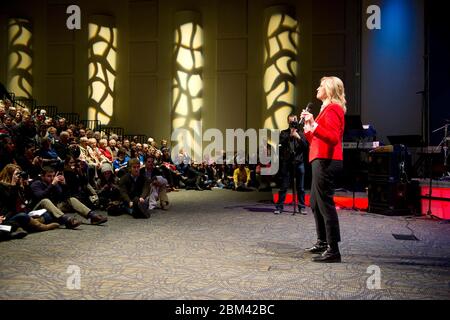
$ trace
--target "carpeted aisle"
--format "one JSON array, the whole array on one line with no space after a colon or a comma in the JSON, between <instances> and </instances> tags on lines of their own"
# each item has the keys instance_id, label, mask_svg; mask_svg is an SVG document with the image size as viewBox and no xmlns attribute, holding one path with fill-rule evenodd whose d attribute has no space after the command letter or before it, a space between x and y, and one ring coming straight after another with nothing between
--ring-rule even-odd
<instances>
[{"instance_id":1,"label":"carpeted aisle","mask_svg":"<svg viewBox=\"0 0 450 320\"><path fill-rule=\"evenodd\" d=\"M272 214L266 200L271 200L271 193L238 193L227 190L185 191L168 194L173 205L168 212L158 211L148 220L135 220L129 216L111 217L106 226L82 225L79 230L62 229L30 235L24 239L0 243L0 299L450 299L450 225L433 221L381 216L341 210L340 217L343 240L341 247L343 264L317 264L310 262L310 255L304 255L302 249L315 241L314 220L311 213L306 216L284 214L279 216ZM367 282L370 275L367 270L373 264L381 269L381 289L368 289ZM80 289L70 290L67 285L70 265L81 270ZM413 233L420 241L395 240L392 233L409 235Z\"/></svg>"}]
</instances>

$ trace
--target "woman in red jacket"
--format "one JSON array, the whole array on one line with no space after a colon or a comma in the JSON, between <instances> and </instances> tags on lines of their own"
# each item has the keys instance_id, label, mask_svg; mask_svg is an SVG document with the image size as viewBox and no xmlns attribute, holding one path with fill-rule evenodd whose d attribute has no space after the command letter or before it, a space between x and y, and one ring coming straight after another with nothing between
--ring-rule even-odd
<instances>
[{"instance_id":1,"label":"woman in red jacket","mask_svg":"<svg viewBox=\"0 0 450 320\"><path fill-rule=\"evenodd\" d=\"M341 262L341 256L339 251L340 233L338 217L333 198L335 186L335 179L342 170L343 151L342 143L344 128L344 117L346 110L345 92L343 83L338 77L323 77L317 92L317 98L322 101L321 111L315 120L311 113L304 111L301 116L305 121L304 131L306 137L310 144L309 160L312 166L311 207L314 214L318 239L315 245L304 251L321 255L313 257L313 262Z\"/></svg>"}]
</instances>

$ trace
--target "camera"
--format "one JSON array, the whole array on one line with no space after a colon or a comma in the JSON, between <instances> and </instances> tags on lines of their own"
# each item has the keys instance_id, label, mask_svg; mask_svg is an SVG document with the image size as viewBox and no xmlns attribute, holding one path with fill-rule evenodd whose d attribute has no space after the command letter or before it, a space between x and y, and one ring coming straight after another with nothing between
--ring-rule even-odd
<instances>
[{"instance_id":1,"label":"camera","mask_svg":"<svg viewBox=\"0 0 450 320\"><path fill-rule=\"evenodd\" d=\"M17 176L25 180L28 179L28 175L29 176L27 172L23 171L20 172L16 175L19 175Z\"/></svg>"},{"instance_id":2,"label":"camera","mask_svg":"<svg viewBox=\"0 0 450 320\"><path fill-rule=\"evenodd\" d=\"M289 123L289 128L292 129L298 129L299 127L299 122L297 121L293 121Z\"/></svg>"}]
</instances>

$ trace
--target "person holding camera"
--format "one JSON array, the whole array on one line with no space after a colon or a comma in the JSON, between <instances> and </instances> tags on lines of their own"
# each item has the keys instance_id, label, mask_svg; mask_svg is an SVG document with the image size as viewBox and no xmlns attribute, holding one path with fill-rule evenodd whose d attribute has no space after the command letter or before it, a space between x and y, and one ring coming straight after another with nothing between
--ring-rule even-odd
<instances>
[{"instance_id":1,"label":"person holding camera","mask_svg":"<svg viewBox=\"0 0 450 320\"><path fill-rule=\"evenodd\" d=\"M66 189L66 180L63 174L60 172L55 173L54 169L50 167L44 167L41 175L41 179L35 181L31 184L31 188L35 205L34 209L44 208L52 214L60 224L65 224L67 228L74 229L80 225L80 222L75 219L65 216L64 212L72 212L74 211L85 218L90 220L91 224L96 225L105 223L108 219L102 215L95 212L85 205L75 197L70 194ZM74 165L76 162L72 157L69 161L69 165Z\"/></svg>"},{"instance_id":2,"label":"person holding camera","mask_svg":"<svg viewBox=\"0 0 450 320\"><path fill-rule=\"evenodd\" d=\"M279 141L280 147L280 171L281 184L278 196L279 196L274 214L280 214L283 212L286 195L288 189L291 185L291 179L296 178L296 189L298 197L298 208L301 214L306 214L305 199L304 182L305 168L304 163L305 153L307 156L308 148L308 143L303 133L299 129L299 123L296 115L291 114L287 117L289 128L280 132L280 137Z\"/></svg>"},{"instance_id":3,"label":"person holding camera","mask_svg":"<svg viewBox=\"0 0 450 320\"><path fill-rule=\"evenodd\" d=\"M28 187L28 175L18 166L14 164L8 164L0 173L0 216L4 216L4 224L12 226L15 231L22 228L28 231L46 231L55 229L59 227L59 224L55 223L43 223L52 218L47 214L45 214L39 219L32 218L28 215L29 209L27 206L26 188Z\"/></svg>"}]
</instances>

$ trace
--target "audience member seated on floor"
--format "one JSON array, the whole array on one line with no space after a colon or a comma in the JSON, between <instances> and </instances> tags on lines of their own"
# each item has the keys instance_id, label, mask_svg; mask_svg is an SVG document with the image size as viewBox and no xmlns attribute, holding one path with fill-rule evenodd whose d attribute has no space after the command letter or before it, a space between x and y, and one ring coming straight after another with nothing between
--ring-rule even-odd
<instances>
[{"instance_id":1,"label":"audience member seated on floor","mask_svg":"<svg viewBox=\"0 0 450 320\"><path fill-rule=\"evenodd\" d=\"M211 190L211 186L207 184L208 179L206 175L204 173L200 171L200 167L198 164L192 163L187 169L185 174L187 179L185 181L186 190L192 190L192 189L201 191L206 190Z\"/></svg>"},{"instance_id":2,"label":"audience member seated on floor","mask_svg":"<svg viewBox=\"0 0 450 320\"><path fill-rule=\"evenodd\" d=\"M94 187L95 183L95 179L92 179L92 185L87 174L88 169L85 163L78 160L71 156L67 156L64 166L64 176L66 183L66 191L70 197L76 198L84 204L89 207L95 209L99 204L99 199Z\"/></svg>"},{"instance_id":3,"label":"audience member seated on floor","mask_svg":"<svg viewBox=\"0 0 450 320\"><path fill-rule=\"evenodd\" d=\"M0 242L15 239L19 239L23 238L28 235L28 231L27 233L23 228L15 226L14 227L9 225L10 229L9 231L4 230L0 230ZM7 224L3 224L6 218L4 216L0 215L0 226L8 226Z\"/></svg>"},{"instance_id":4,"label":"audience member seated on floor","mask_svg":"<svg viewBox=\"0 0 450 320\"><path fill-rule=\"evenodd\" d=\"M261 173L261 169L266 168L266 169L270 168L270 164L265 165L261 164L258 164L255 170L258 188L258 191L271 191L274 184L273 180L273 176L269 175L262 175Z\"/></svg>"},{"instance_id":5,"label":"audience member seated on floor","mask_svg":"<svg viewBox=\"0 0 450 320\"><path fill-rule=\"evenodd\" d=\"M150 179L154 177L162 174L159 168L155 167L154 160L154 158L150 156L146 156L148 157L145 160L144 165L145 166L140 169L140 175L143 175L145 178Z\"/></svg>"},{"instance_id":6,"label":"audience member seated on floor","mask_svg":"<svg viewBox=\"0 0 450 320\"><path fill-rule=\"evenodd\" d=\"M106 222L107 218L102 215L95 212L82 203L76 198L71 196L65 191L66 185L65 177L60 173L56 176L54 169L50 167L45 167L43 170L42 178L33 182L31 188L35 203L38 204L41 200L46 199L50 200L61 212L51 211L46 208L57 220L58 222L66 224L66 227L73 228L79 223L76 221L71 221L64 218L62 213L76 212L83 217L90 220L91 224L98 225ZM72 166L76 164L76 160L72 159L67 163Z\"/></svg>"},{"instance_id":7,"label":"audience member seated on floor","mask_svg":"<svg viewBox=\"0 0 450 320\"><path fill-rule=\"evenodd\" d=\"M55 223L45 224L41 222L50 218L44 215L38 219L32 218L28 215L29 209L26 204L25 194L28 181L20 176L22 171L19 166L12 164L8 164L0 173L0 215L5 217L4 224L13 226L16 230L20 227L28 231L45 231L54 229L59 227L59 224Z\"/></svg>"},{"instance_id":8,"label":"audience member seated on floor","mask_svg":"<svg viewBox=\"0 0 450 320\"><path fill-rule=\"evenodd\" d=\"M99 198L100 208L109 212L112 210L112 206L118 207L121 199L119 187L119 179L114 175L112 165L108 163L103 163L101 169L99 176L96 182L96 190Z\"/></svg>"},{"instance_id":9,"label":"audience member seated on floor","mask_svg":"<svg viewBox=\"0 0 450 320\"><path fill-rule=\"evenodd\" d=\"M172 191L177 191L180 186L180 180L186 180L186 178L182 176L181 172L178 171L176 166L173 162L171 158L170 152L168 148L162 148L162 154L160 160L161 164L160 165L161 172L164 177L168 182L168 189Z\"/></svg>"},{"instance_id":10,"label":"audience member seated on floor","mask_svg":"<svg viewBox=\"0 0 450 320\"><path fill-rule=\"evenodd\" d=\"M127 155L125 149L121 148L118 152L117 155L117 159L113 161L113 166L115 174L120 178L125 174L127 173L128 164L130 159Z\"/></svg>"},{"instance_id":11,"label":"audience member seated on floor","mask_svg":"<svg viewBox=\"0 0 450 320\"><path fill-rule=\"evenodd\" d=\"M239 191L251 191L253 190L249 188L250 178L250 169L244 164L239 164L239 165L234 171L233 177L234 185L234 190Z\"/></svg>"},{"instance_id":12,"label":"audience member seated on floor","mask_svg":"<svg viewBox=\"0 0 450 320\"><path fill-rule=\"evenodd\" d=\"M145 205L144 200L144 195L148 195L148 186L147 180L144 176L140 174L140 163L138 159L134 158L128 162L129 168L129 172L120 178L119 186L124 210L135 218L150 218L150 213Z\"/></svg>"},{"instance_id":13,"label":"audience member seated on floor","mask_svg":"<svg viewBox=\"0 0 450 320\"><path fill-rule=\"evenodd\" d=\"M41 174L41 177L31 183L32 200L33 210L46 209L48 213L52 216L52 219L62 225L64 225L69 229L76 229L81 223L81 222L72 217L65 215L63 211L60 209L65 201L65 195L62 189L62 185L65 183L63 174L55 175L54 169L50 167L44 167Z\"/></svg>"},{"instance_id":14,"label":"audience member seated on floor","mask_svg":"<svg viewBox=\"0 0 450 320\"><path fill-rule=\"evenodd\" d=\"M216 186L216 177L215 179L216 171L214 165L214 163L208 164L208 162L207 161L203 161L200 165L200 171L205 174L206 182L205 182L209 187L213 187Z\"/></svg>"},{"instance_id":15,"label":"audience member seated on floor","mask_svg":"<svg viewBox=\"0 0 450 320\"><path fill-rule=\"evenodd\" d=\"M159 200L160 203L160 208L166 211L169 205L169 201L166 190L167 186L167 181L164 177L160 176L155 176L149 180L147 180L147 185L148 183L150 187L144 188L144 192L142 196L139 200L140 204L142 203L144 207L147 211L149 216L151 214L148 212L156 208Z\"/></svg>"}]
</instances>

